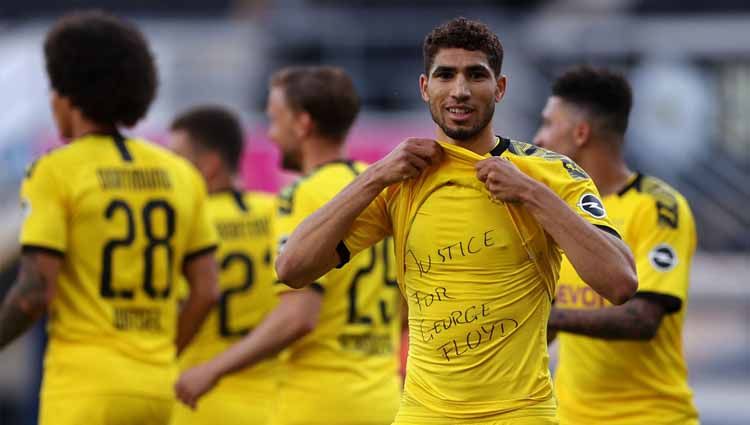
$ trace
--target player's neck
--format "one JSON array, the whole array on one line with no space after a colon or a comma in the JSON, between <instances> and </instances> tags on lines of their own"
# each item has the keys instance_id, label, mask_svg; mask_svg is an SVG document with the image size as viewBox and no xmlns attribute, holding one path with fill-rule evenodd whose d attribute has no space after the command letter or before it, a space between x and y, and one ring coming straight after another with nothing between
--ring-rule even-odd
<instances>
[{"instance_id":1,"label":"player's neck","mask_svg":"<svg viewBox=\"0 0 750 425\"><path fill-rule=\"evenodd\" d=\"M302 144L303 151L302 154L302 170L303 174L307 174L322 165L333 161L345 159L345 143L336 143L336 141L316 137L308 140Z\"/></svg>"},{"instance_id":2,"label":"player's neck","mask_svg":"<svg viewBox=\"0 0 750 425\"><path fill-rule=\"evenodd\" d=\"M114 134L117 132L117 128L112 125L107 125L94 122L86 118L81 114L77 113L73 113L71 124L71 135L73 139L75 139L92 134Z\"/></svg>"},{"instance_id":3,"label":"player's neck","mask_svg":"<svg viewBox=\"0 0 750 425\"><path fill-rule=\"evenodd\" d=\"M209 194L231 190L236 190L235 179L231 174L222 172L210 178L206 179L206 187Z\"/></svg>"},{"instance_id":4,"label":"player's neck","mask_svg":"<svg viewBox=\"0 0 750 425\"><path fill-rule=\"evenodd\" d=\"M454 139L450 137L438 126L436 130L438 141L447 143L459 146L478 154L483 155L491 151L495 147L497 140L491 125L487 125L482 131L470 139L460 140Z\"/></svg>"},{"instance_id":5,"label":"player's neck","mask_svg":"<svg viewBox=\"0 0 750 425\"><path fill-rule=\"evenodd\" d=\"M576 162L590 175L603 197L618 192L627 185L633 173L628 167L620 151L611 151L604 149L591 150L582 153Z\"/></svg>"}]
</instances>

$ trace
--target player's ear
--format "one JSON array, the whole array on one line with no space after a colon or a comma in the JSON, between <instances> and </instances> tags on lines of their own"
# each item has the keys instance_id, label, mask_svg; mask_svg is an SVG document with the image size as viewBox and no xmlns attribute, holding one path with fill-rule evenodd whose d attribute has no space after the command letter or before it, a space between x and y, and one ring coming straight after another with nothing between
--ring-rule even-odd
<instances>
[{"instance_id":1,"label":"player's ear","mask_svg":"<svg viewBox=\"0 0 750 425\"><path fill-rule=\"evenodd\" d=\"M203 157L200 161L203 174L209 179L219 174L220 170L224 167L223 166L222 160L218 152L212 151L208 151L203 154Z\"/></svg>"},{"instance_id":2,"label":"player's ear","mask_svg":"<svg viewBox=\"0 0 750 425\"><path fill-rule=\"evenodd\" d=\"M419 78L419 86L422 99L426 102L429 102L429 96L427 88L428 84L428 79L427 75L423 74L421 74Z\"/></svg>"},{"instance_id":3,"label":"player's ear","mask_svg":"<svg viewBox=\"0 0 750 425\"><path fill-rule=\"evenodd\" d=\"M590 122L584 119L579 121L575 126L573 135L574 137L574 142L577 147L580 148L586 144L590 140L592 128Z\"/></svg>"},{"instance_id":4,"label":"player's ear","mask_svg":"<svg viewBox=\"0 0 750 425\"><path fill-rule=\"evenodd\" d=\"M507 77L503 74L501 74L497 81L495 88L495 101L496 103L501 101L506 91L507 81Z\"/></svg>"},{"instance_id":5,"label":"player's ear","mask_svg":"<svg viewBox=\"0 0 750 425\"><path fill-rule=\"evenodd\" d=\"M307 137L314 132L315 128L315 124L311 116L308 112L299 112L295 118L295 124L294 128L296 137L300 139Z\"/></svg>"}]
</instances>

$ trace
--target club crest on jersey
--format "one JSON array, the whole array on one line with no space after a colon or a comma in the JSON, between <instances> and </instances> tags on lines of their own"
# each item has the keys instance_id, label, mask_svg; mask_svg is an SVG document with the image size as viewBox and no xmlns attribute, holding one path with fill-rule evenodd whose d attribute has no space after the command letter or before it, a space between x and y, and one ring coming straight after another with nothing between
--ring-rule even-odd
<instances>
[{"instance_id":1,"label":"club crest on jersey","mask_svg":"<svg viewBox=\"0 0 750 425\"><path fill-rule=\"evenodd\" d=\"M602 202L601 202L597 196L591 193L583 194L578 203L578 207L593 217L599 219L606 217L606 212Z\"/></svg>"},{"instance_id":2,"label":"club crest on jersey","mask_svg":"<svg viewBox=\"0 0 750 425\"><path fill-rule=\"evenodd\" d=\"M651 251L649 253L649 261L654 268L660 271L668 271L674 268L677 263L677 255L673 248L667 244L660 244Z\"/></svg>"}]
</instances>

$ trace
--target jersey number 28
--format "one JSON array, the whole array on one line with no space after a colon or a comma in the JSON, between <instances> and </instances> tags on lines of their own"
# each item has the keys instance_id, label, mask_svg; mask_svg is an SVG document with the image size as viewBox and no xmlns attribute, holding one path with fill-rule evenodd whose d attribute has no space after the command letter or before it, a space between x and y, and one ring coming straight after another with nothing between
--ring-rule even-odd
<instances>
[{"instance_id":1,"label":"jersey number 28","mask_svg":"<svg viewBox=\"0 0 750 425\"><path fill-rule=\"evenodd\" d=\"M164 199L155 199L146 203L141 211L144 232L148 243L143 251L143 272L142 287L145 294L152 299L167 298L171 292L174 251L170 241L175 231L175 212L171 205ZM103 246L100 289L100 295L104 298L111 298L134 299L134 288L114 288L112 283L113 257L114 251L119 247L125 247L134 243L136 236L136 228L132 207L122 199L114 199L107 207L104 214L106 219L111 220L118 214L124 214L128 223L125 236L118 239L111 239ZM154 252L161 247L166 251L167 265L166 282L158 286L154 284L153 272L154 268ZM153 220L155 211L162 211L165 222L165 230L162 235L155 234Z\"/></svg>"}]
</instances>

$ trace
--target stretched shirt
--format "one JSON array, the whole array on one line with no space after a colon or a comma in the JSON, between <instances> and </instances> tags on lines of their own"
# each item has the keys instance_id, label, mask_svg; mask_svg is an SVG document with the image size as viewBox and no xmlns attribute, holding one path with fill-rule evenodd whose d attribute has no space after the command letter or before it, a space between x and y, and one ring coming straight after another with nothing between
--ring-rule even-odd
<instances>
[{"instance_id":1,"label":"stretched shirt","mask_svg":"<svg viewBox=\"0 0 750 425\"><path fill-rule=\"evenodd\" d=\"M390 186L377 197L357 219L339 249L344 260L388 235L394 236L399 286L409 305L409 350L405 387L397 422L424 423L443 423L447 420L502 419L524 414L554 417L555 407L548 364L546 327L557 280L561 256L559 248L536 220L521 206L492 200L484 185L476 176L475 163L492 155L507 159L523 172L551 188L572 210L589 223L616 234L607 218L594 183L577 165L565 157L525 143L498 138L498 144L489 154L482 156L457 146L443 143L444 159L414 179Z\"/></svg>"}]
</instances>

